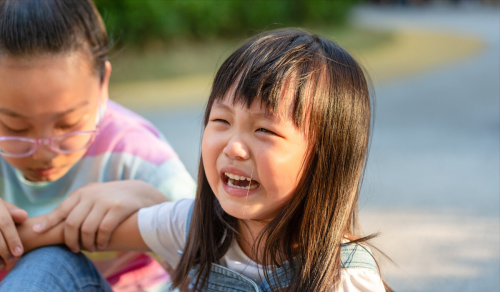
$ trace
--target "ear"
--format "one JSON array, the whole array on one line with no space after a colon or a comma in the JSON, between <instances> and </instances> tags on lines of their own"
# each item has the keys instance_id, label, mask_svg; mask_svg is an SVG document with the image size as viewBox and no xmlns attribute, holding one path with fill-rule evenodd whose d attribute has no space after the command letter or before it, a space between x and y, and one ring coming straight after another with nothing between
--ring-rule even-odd
<instances>
[{"instance_id":1,"label":"ear","mask_svg":"<svg viewBox=\"0 0 500 292\"><path fill-rule=\"evenodd\" d=\"M106 61L105 64L105 71L102 79L101 86L101 101L102 101L104 105L109 97L109 85L110 77L112 69L111 63L108 61Z\"/></svg>"}]
</instances>

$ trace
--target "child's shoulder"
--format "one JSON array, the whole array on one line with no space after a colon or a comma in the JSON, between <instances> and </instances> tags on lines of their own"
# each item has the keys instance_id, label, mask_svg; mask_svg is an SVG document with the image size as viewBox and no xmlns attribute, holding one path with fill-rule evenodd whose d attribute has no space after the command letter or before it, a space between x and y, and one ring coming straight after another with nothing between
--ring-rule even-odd
<instances>
[{"instance_id":1,"label":"child's shoulder","mask_svg":"<svg viewBox=\"0 0 500 292\"><path fill-rule=\"evenodd\" d=\"M110 153L126 155L133 157L139 158L155 165L160 165L172 158L177 157L174 151L160 132L148 121L139 115L128 109L112 101L108 101L106 111L101 123L98 136L88 151L87 156L99 155L106 153Z\"/></svg>"},{"instance_id":2,"label":"child's shoulder","mask_svg":"<svg viewBox=\"0 0 500 292\"><path fill-rule=\"evenodd\" d=\"M341 248L342 274L342 287L339 291L381 292L386 290L385 289L383 282L380 277L375 259L373 257L371 249L365 245L353 243L354 244L343 244Z\"/></svg>"},{"instance_id":3,"label":"child's shoulder","mask_svg":"<svg viewBox=\"0 0 500 292\"><path fill-rule=\"evenodd\" d=\"M138 126L147 130L153 133L157 136L161 135L159 131L147 120L138 114L127 108L113 101L108 100L106 104L106 109L103 120L104 126L113 126L121 128L125 127Z\"/></svg>"},{"instance_id":4,"label":"child's shoulder","mask_svg":"<svg viewBox=\"0 0 500 292\"><path fill-rule=\"evenodd\" d=\"M350 244L349 243L341 245L341 260L343 269L349 269L362 268L371 270L378 273L378 268L370 248L368 246L354 243Z\"/></svg>"}]
</instances>

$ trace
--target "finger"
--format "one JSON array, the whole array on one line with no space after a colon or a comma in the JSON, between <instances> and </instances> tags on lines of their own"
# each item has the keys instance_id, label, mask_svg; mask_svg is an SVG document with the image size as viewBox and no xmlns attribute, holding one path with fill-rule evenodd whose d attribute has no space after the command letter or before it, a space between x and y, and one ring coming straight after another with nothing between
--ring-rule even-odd
<instances>
[{"instance_id":1,"label":"finger","mask_svg":"<svg viewBox=\"0 0 500 292\"><path fill-rule=\"evenodd\" d=\"M10 211L10 214L13 220L16 224L21 224L25 222L28 218L28 214L26 211L22 210L13 210L15 211Z\"/></svg>"},{"instance_id":2,"label":"finger","mask_svg":"<svg viewBox=\"0 0 500 292\"><path fill-rule=\"evenodd\" d=\"M80 251L79 238L81 225L89 213L92 208L93 204L87 203L79 203L73 210L66 219L64 229L64 236L66 245L75 253Z\"/></svg>"},{"instance_id":3,"label":"finger","mask_svg":"<svg viewBox=\"0 0 500 292\"><path fill-rule=\"evenodd\" d=\"M118 226L122 222L130 215L130 212L125 213L119 212L114 209L111 209L102 220L99 227L97 235L96 243L99 249L103 249L106 248L113 232Z\"/></svg>"},{"instance_id":4,"label":"finger","mask_svg":"<svg viewBox=\"0 0 500 292\"><path fill-rule=\"evenodd\" d=\"M99 226L101 222L105 216L108 209L101 206L103 205L94 205L88 216L85 219L82 225L81 230L81 238L82 246L87 250L93 252L95 249L95 244L96 236Z\"/></svg>"},{"instance_id":5,"label":"finger","mask_svg":"<svg viewBox=\"0 0 500 292\"><path fill-rule=\"evenodd\" d=\"M11 203L4 201L3 201L6 207L15 223L20 224L22 224L28 217L28 213L24 210Z\"/></svg>"},{"instance_id":6,"label":"finger","mask_svg":"<svg viewBox=\"0 0 500 292\"><path fill-rule=\"evenodd\" d=\"M0 258L0 271L4 270L6 267L7 266L5 260L4 262L3 258Z\"/></svg>"},{"instance_id":7,"label":"finger","mask_svg":"<svg viewBox=\"0 0 500 292\"><path fill-rule=\"evenodd\" d=\"M42 219L33 226L33 231L40 233L44 232L44 231L48 230L61 222L65 220L75 207L80 201L80 196L71 196L66 199L60 204L52 211L48 214L42 217Z\"/></svg>"},{"instance_id":8,"label":"finger","mask_svg":"<svg viewBox=\"0 0 500 292\"><path fill-rule=\"evenodd\" d=\"M9 213L5 204L0 203L0 230L3 236L2 237L3 241L7 244L7 249L10 250L9 254L11 253L15 256L21 256L23 253L23 247L13 220ZM8 258L3 258L6 260Z\"/></svg>"},{"instance_id":9,"label":"finger","mask_svg":"<svg viewBox=\"0 0 500 292\"><path fill-rule=\"evenodd\" d=\"M5 241L2 233L0 231L0 257L4 260L5 266L2 268L5 268L7 264L7 263L12 262L14 258L10 251L9 250L6 241Z\"/></svg>"}]
</instances>

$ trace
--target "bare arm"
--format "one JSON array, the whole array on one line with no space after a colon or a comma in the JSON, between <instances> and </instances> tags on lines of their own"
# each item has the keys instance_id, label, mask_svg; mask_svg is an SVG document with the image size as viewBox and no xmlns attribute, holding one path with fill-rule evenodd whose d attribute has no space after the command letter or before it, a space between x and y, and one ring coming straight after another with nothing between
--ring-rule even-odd
<instances>
[{"instance_id":1,"label":"bare arm","mask_svg":"<svg viewBox=\"0 0 500 292\"><path fill-rule=\"evenodd\" d=\"M73 252L77 252L82 248L88 251L105 250L112 234L118 225L141 208L152 206L168 200L165 195L153 186L143 181L137 180L126 180L89 184L75 191L49 214L38 217L38 224L33 227L35 232L42 233L64 221L64 242Z\"/></svg>"},{"instance_id":2,"label":"bare arm","mask_svg":"<svg viewBox=\"0 0 500 292\"><path fill-rule=\"evenodd\" d=\"M64 224L60 223L53 228L41 234L33 232L33 226L37 221L37 217L26 219L26 221L22 224L16 226L23 245L25 253L37 248L44 246L60 244L64 243Z\"/></svg>"},{"instance_id":3,"label":"bare arm","mask_svg":"<svg viewBox=\"0 0 500 292\"><path fill-rule=\"evenodd\" d=\"M106 248L101 251L149 251L140 234L137 221L137 211L119 225L112 234L110 242ZM51 245L62 244L65 242L64 233L64 221L58 224L52 228L42 233L37 233L33 231L33 225L40 220L35 217L27 220L22 224L17 226L18 232L26 252L28 252L39 247Z\"/></svg>"},{"instance_id":4,"label":"bare arm","mask_svg":"<svg viewBox=\"0 0 500 292\"><path fill-rule=\"evenodd\" d=\"M142 238L139 230L138 223L138 212L135 212L118 226L111 236L109 244L103 251L141 251L145 252L150 250Z\"/></svg>"}]
</instances>

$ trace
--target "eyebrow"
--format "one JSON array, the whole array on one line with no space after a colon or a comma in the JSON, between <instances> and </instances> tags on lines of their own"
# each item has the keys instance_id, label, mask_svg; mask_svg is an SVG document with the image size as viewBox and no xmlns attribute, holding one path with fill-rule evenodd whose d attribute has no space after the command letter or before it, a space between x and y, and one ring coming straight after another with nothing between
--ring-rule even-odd
<instances>
[{"instance_id":1,"label":"eyebrow","mask_svg":"<svg viewBox=\"0 0 500 292\"><path fill-rule=\"evenodd\" d=\"M249 115L253 117L259 118L263 118L272 120L276 120L277 118L268 111L266 110L262 111L249 111ZM234 110L229 106L220 102L216 102L212 105L229 111L234 114Z\"/></svg>"},{"instance_id":2,"label":"eyebrow","mask_svg":"<svg viewBox=\"0 0 500 292\"><path fill-rule=\"evenodd\" d=\"M58 119L59 118L67 114L75 111L84 106L89 104L88 100L86 100L72 108L67 110L63 112L56 113L55 115ZM28 118L28 117L19 113L18 113L6 108L0 108L0 114L3 114L11 117L18 118Z\"/></svg>"}]
</instances>

